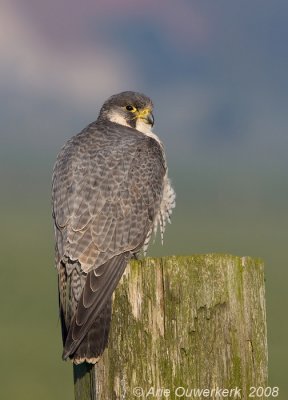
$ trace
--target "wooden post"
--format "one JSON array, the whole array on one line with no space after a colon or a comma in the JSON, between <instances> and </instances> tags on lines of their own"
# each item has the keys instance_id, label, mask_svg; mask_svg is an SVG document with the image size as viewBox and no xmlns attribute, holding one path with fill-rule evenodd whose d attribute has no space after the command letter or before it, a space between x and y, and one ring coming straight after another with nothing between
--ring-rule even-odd
<instances>
[{"instance_id":1,"label":"wooden post","mask_svg":"<svg viewBox=\"0 0 288 400\"><path fill-rule=\"evenodd\" d=\"M158 398L235 398L248 399L253 387L267 387L267 346L264 276L262 261L249 258L243 258L226 255L201 255L186 257L167 257L160 259L147 258L142 261L132 261L127 268L114 296L112 323L108 347L99 363L94 367L77 375L76 367L74 373L77 391L76 400L96 399L98 400L117 399ZM85 389L87 393L96 392L96 397L87 397L80 391ZM219 396L219 390L227 390ZM206 392L194 392L198 389Z\"/></svg>"},{"instance_id":2,"label":"wooden post","mask_svg":"<svg viewBox=\"0 0 288 400\"><path fill-rule=\"evenodd\" d=\"M85 363L77 365L73 365L74 385L75 400L97 400L96 393L96 368L91 364Z\"/></svg>"}]
</instances>

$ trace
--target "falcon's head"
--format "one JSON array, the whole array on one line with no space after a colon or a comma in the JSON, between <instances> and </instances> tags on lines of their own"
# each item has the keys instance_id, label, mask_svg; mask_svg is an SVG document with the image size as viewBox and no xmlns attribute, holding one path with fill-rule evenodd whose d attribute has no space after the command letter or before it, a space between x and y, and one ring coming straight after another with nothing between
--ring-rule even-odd
<instances>
[{"instance_id":1,"label":"falcon's head","mask_svg":"<svg viewBox=\"0 0 288 400\"><path fill-rule=\"evenodd\" d=\"M126 91L112 96L104 103L100 111L99 119L103 120L107 120L136 129L146 134L150 133L154 123L154 118L152 112L153 108L153 104L150 98L140 93L130 91Z\"/></svg>"}]
</instances>

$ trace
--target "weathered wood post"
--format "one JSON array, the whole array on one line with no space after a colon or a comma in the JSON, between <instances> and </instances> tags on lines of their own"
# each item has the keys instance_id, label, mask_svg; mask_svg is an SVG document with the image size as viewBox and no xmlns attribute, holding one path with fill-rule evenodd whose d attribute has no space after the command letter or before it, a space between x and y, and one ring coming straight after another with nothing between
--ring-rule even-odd
<instances>
[{"instance_id":1,"label":"weathered wood post","mask_svg":"<svg viewBox=\"0 0 288 400\"><path fill-rule=\"evenodd\" d=\"M267 348L265 298L263 265L259 260L223 255L201 255L186 257L166 257L159 259L148 258L141 261L131 261L115 293L109 346L100 362L94 367L89 369L84 365L78 369L74 367L75 400L94 400L150 398L234 398L248 399L252 387L267 387ZM219 397L220 390L227 390ZM194 392L200 390L207 392Z\"/></svg>"}]
</instances>

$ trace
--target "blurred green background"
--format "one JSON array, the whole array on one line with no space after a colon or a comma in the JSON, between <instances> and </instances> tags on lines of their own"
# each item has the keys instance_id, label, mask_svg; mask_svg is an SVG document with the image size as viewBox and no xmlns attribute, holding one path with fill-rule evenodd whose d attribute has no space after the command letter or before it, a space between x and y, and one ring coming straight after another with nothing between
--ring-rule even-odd
<instances>
[{"instance_id":1,"label":"blurred green background","mask_svg":"<svg viewBox=\"0 0 288 400\"><path fill-rule=\"evenodd\" d=\"M156 131L165 143L171 177L177 193L177 207L173 215L173 224L167 228L163 248L157 240L149 255L187 254L216 252L260 257L265 261L270 385L280 387L280 400L288 397L286 364L288 324L287 317L287 204L288 198L287 175L287 130L288 4L284 1L256 0L191 2L187 0L137 3L127 0L120 2L114 0L94 2L90 0L79 2L64 0L46 2L11 0L2 0L0 7L0 38L1 64L0 68L1 166L1 305L1 399L73 399L72 366L61 361L61 338L57 307L57 281L53 263L54 249L50 199L51 173L57 152L67 139L97 117L98 108L108 96L122 90L140 90L153 98L155 105Z\"/></svg>"}]
</instances>

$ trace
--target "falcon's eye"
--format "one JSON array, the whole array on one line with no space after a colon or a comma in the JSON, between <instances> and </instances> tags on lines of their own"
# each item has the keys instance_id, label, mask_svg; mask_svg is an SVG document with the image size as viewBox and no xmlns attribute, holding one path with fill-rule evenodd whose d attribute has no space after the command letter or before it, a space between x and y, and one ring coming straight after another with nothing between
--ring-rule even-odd
<instances>
[{"instance_id":1,"label":"falcon's eye","mask_svg":"<svg viewBox=\"0 0 288 400\"><path fill-rule=\"evenodd\" d=\"M136 108L130 105L127 105L126 108L126 110L131 111L136 111Z\"/></svg>"}]
</instances>

